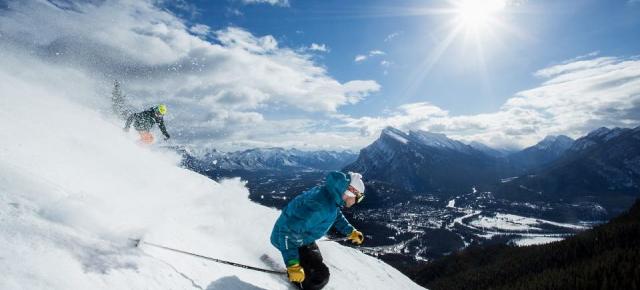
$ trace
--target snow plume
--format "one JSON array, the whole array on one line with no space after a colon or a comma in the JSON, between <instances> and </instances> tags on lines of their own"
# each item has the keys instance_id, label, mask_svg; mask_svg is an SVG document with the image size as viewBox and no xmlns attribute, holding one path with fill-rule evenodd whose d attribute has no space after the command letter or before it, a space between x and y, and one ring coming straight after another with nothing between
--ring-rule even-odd
<instances>
[{"instance_id":1,"label":"snow plume","mask_svg":"<svg viewBox=\"0 0 640 290\"><path fill-rule=\"evenodd\" d=\"M248 201L248 191L241 180L231 179L217 183L205 177L179 167L180 156L155 147L137 145L135 133L123 134L121 123L113 120L110 114L100 112L100 108L108 108L108 98L102 97L106 88L100 77L89 73L86 67L57 65L54 59L33 57L43 51L22 50L0 42L0 106L3 110L0 121L0 289L290 289L285 277L246 270L147 247L136 249L128 242L128 237L143 237L150 241L200 253L218 258L261 267L270 267L259 258L264 254L271 256L282 270L279 252L269 244L269 233L279 212ZM320 245L332 272L332 279L326 289L417 289L416 285L396 270L355 250L330 242Z\"/></svg>"},{"instance_id":2,"label":"snow plume","mask_svg":"<svg viewBox=\"0 0 640 290\"><path fill-rule=\"evenodd\" d=\"M0 44L10 45L32 53L28 57L37 57L55 66L70 68L104 81L104 92L108 95L107 85L118 79L122 82L122 89L136 108L143 109L161 102L169 105L168 123L175 133L171 135L177 143L207 142L214 140L221 142L268 141L270 136L305 134L311 129L293 131L287 126L277 126L272 122L283 121L264 117L273 110L285 110L317 123L343 106L353 104L381 88L377 82L370 80L337 81L328 74L326 68L316 63L311 55L283 46L271 35L255 35L240 27L227 27L214 31L201 24L190 24L159 6L168 1L113 0L103 1L7 1L6 8L0 11ZM248 132L252 139L248 139L237 132Z\"/></svg>"},{"instance_id":3,"label":"snow plume","mask_svg":"<svg viewBox=\"0 0 640 290\"><path fill-rule=\"evenodd\" d=\"M5 108L0 116L0 228L0 289L290 289L285 277L245 270L147 247L143 252L130 246L126 238L142 236L148 240L228 260L263 267L270 267L258 258L266 253L282 267L279 252L269 244L270 230L278 215L277 211L251 203L244 183L234 178L217 184L203 176L178 167L179 157L170 152L141 146L136 143L134 134L123 134L121 126L83 102L97 94L96 82L74 69L53 70L47 65L19 57L7 57L9 51L3 50L0 60L0 107ZM396 270L375 259L329 241L320 245L332 272L332 279L326 289L415 289L419 288Z\"/></svg>"}]
</instances>

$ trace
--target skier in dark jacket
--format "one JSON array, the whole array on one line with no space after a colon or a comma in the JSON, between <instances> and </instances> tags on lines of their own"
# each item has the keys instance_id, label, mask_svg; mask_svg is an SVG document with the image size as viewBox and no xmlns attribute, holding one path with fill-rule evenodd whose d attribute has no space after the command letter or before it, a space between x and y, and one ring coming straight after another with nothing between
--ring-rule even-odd
<instances>
[{"instance_id":1,"label":"skier in dark jacket","mask_svg":"<svg viewBox=\"0 0 640 290\"><path fill-rule=\"evenodd\" d=\"M134 113L127 119L124 130L128 132L132 122L134 127L140 135L140 140L142 143L149 144L153 143L154 138L150 131L153 125L157 123L160 129L166 140L170 138L170 136L167 131L164 122L163 117L167 112L167 107L163 104L159 105L138 113Z\"/></svg>"},{"instance_id":2,"label":"skier in dark jacket","mask_svg":"<svg viewBox=\"0 0 640 290\"><path fill-rule=\"evenodd\" d=\"M329 269L323 262L322 256L315 241L325 235L332 225L355 244L361 244L364 238L362 233L356 230L345 218L340 209L343 206L350 207L364 199L364 184L361 180L362 176L357 173L346 174L339 172L332 172L327 175L325 185L315 187L294 198L283 210L275 224L271 236L271 243L280 250L287 268L289 280L302 289L321 289L329 282Z\"/></svg>"}]
</instances>

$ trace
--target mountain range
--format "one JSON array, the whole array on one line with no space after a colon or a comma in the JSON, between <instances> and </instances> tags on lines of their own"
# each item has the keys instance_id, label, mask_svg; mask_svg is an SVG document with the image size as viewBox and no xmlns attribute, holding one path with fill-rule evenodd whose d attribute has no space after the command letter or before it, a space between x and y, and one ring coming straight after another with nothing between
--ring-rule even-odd
<instances>
[{"instance_id":1,"label":"mountain range","mask_svg":"<svg viewBox=\"0 0 640 290\"><path fill-rule=\"evenodd\" d=\"M405 132L389 126L383 130L377 140L362 150L354 163L345 166L344 170L362 172L370 184L383 183L414 194L433 194L444 196L482 190L494 192L499 197L523 201L546 200L575 202L590 201L601 202L603 206L616 212L626 209L634 198L638 196L640 178L640 127L634 129L600 128L577 140L562 135L548 136L535 145L516 152L506 153L476 142L468 145L439 134L420 131Z\"/></svg>"},{"instance_id":2,"label":"mountain range","mask_svg":"<svg viewBox=\"0 0 640 290\"><path fill-rule=\"evenodd\" d=\"M624 128L609 129L605 128L600 128L575 141L571 147L563 154L549 165L539 169L533 174L523 175L499 186L496 191L496 196L517 200L557 200L570 202L595 201L617 212L624 211L634 199L639 196L640 188L640 126L634 129Z\"/></svg>"},{"instance_id":3,"label":"mountain range","mask_svg":"<svg viewBox=\"0 0 640 290\"><path fill-rule=\"evenodd\" d=\"M464 193L479 191L492 192L496 197L517 201L547 201L572 203L593 202L614 214L626 209L634 198L638 196L640 183L640 128L600 128L576 140L563 135L548 136L535 145L516 152L496 149L477 142L467 144L449 138L443 134L421 131L404 132L391 126L381 131L379 138L356 154L349 151L303 151L295 149L271 148L252 149L233 152L222 152L214 149L197 151L189 148L178 148L184 157L183 164L199 172L216 172L265 171L289 173L296 172L320 172L330 170L356 171L362 173L367 181L368 191L376 195L376 200L386 200L385 194L408 196L427 194L447 198Z\"/></svg>"},{"instance_id":4,"label":"mountain range","mask_svg":"<svg viewBox=\"0 0 640 290\"><path fill-rule=\"evenodd\" d=\"M189 167L202 171L221 170L234 170L257 171L264 170L287 171L318 171L337 170L351 163L357 158L357 154L349 151L304 151L296 149L287 149L275 147L273 148L258 148L232 152L224 152L213 149L205 150L194 150L190 148L176 148L184 157L184 163Z\"/></svg>"},{"instance_id":5,"label":"mountain range","mask_svg":"<svg viewBox=\"0 0 640 290\"><path fill-rule=\"evenodd\" d=\"M355 162L345 167L345 170L361 172L370 180L384 181L407 191L452 194L471 191L475 187L491 184L497 180L530 171L554 160L564 153L572 143L573 140L565 136L551 136L533 146L512 154L494 149L477 142L468 145L440 134L421 131L410 131L406 133L395 128L389 127L382 131L379 139L360 151L358 158Z\"/></svg>"},{"instance_id":6,"label":"mountain range","mask_svg":"<svg viewBox=\"0 0 640 290\"><path fill-rule=\"evenodd\" d=\"M573 146L574 140L569 137L562 135L556 136L548 136L535 145L513 153L506 156L510 163L513 164L524 173L531 170L536 169L549 164L561 157L565 152Z\"/></svg>"}]
</instances>

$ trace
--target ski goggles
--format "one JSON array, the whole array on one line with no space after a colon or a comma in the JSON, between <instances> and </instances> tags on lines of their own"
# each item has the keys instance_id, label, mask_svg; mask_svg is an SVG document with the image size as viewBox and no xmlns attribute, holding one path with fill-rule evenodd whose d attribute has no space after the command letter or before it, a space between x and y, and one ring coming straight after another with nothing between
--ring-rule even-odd
<instances>
[{"instance_id":1,"label":"ski goggles","mask_svg":"<svg viewBox=\"0 0 640 290\"><path fill-rule=\"evenodd\" d=\"M356 204L361 202L364 198L365 197L364 193L363 193L359 191L355 188L353 186L349 185L346 193L348 196L355 197L356 199Z\"/></svg>"}]
</instances>

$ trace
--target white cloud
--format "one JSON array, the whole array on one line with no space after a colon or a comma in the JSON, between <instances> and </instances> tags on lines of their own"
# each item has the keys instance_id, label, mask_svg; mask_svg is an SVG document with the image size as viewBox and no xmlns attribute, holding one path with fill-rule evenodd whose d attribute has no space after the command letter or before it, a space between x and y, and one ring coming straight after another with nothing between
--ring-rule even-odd
<instances>
[{"instance_id":1,"label":"white cloud","mask_svg":"<svg viewBox=\"0 0 640 290\"><path fill-rule=\"evenodd\" d=\"M380 63L381 67L383 67L383 73L384 75L388 75L389 73L389 69L393 64L393 62L386 60L382 60Z\"/></svg>"},{"instance_id":2,"label":"white cloud","mask_svg":"<svg viewBox=\"0 0 640 290\"><path fill-rule=\"evenodd\" d=\"M389 42L400 35L402 33L400 32L395 32L390 34L385 37L384 42Z\"/></svg>"},{"instance_id":3,"label":"white cloud","mask_svg":"<svg viewBox=\"0 0 640 290\"><path fill-rule=\"evenodd\" d=\"M229 16L243 16L244 14L243 12L236 8L228 7L227 10L226 15Z\"/></svg>"},{"instance_id":4,"label":"white cloud","mask_svg":"<svg viewBox=\"0 0 640 290\"><path fill-rule=\"evenodd\" d=\"M608 57L602 57L600 58L574 61L553 66L538 71L534 74L539 77L548 78L556 76L562 74L567 74L573 72L583 72L591 68L598 68L616 61L616 58Z\"/></svg>"},{"instance_id":5,"label":"white cloud","mask_svg":"<svg viewBox=\"0 0 640 290\"><path fill-rule=\"evenodd\" d=\"M350 98L349 102L353 104L358 102L371 93L379 91L381 87L377 82L373 81L362 81L356 80L358 81L351 81L344 84L344 94Z\"/></svg>"},{"instance_id":6,"label":"white cloud","mask_svg":"<svg viewBox=\"0 0 640 290\"><path fill-rule=\"evenodd\" d=\"M352 118L348 116L342 116L346 124L346 127L357 128L361 131L364 136L369 136L377 134L384 128L388 126L391 126L403 129L421 127L419 124L424 122L432 118L444 118L448 117L448 112L438 107L426 102L407 104L400 106L388 116L372 117Z\"/></svg>"},{"instance_id":7,"label":"white cloud","mask_svg":"<svg viewBox=\"0 0 640 290\"><path fill-rule=\"evenodd\" d=\"M322 44L312 43L310 47L308 49L312 51L323 52L329 52L329 50L325 44Z\"/></svg>"},{"instance_id":8,"label":"white cloud","mask_svg":"<svg viewBox=\"0 0 640 290\"><path fill-rule=\"evenodd\" d=\"M241 28L235 27L228 27L228 28L221 30L215 32L218 41L224 45L224 46L233 50L237 49L246 51L255 54L262 54L271 53L279 49L277 41L273 36L269 35L261 37L256 37L249 32Z\"/></svg>"},{"instance_id":9,"label":"white cloud","mask_svg":"<svg viewBox=\"0 0 640 290\"><path fill-rule=\"evenodd\" d=\"M287 7L289 6L289 1L287 0L240 0L245 4L268 4L276 6L280 6Z\"/></svg>"},{"instance_id":10,"label":"white cloud","mask_svg":"<svg viewBox=\"0 0 640 290\"><path fill-rule=\"evenodd\" d=\"M354 59L355 62L361 62L367 59L367 56L365 55L356 55L356 57Z\"/></svg>"},{"instance_id":11,"label":"white cloud","mask_svg":"<svg viewBox=\"0 0 640 290\"><path fill-rule=\"evenodd\" d=\"M179 13L185 13L191 18L201 15L202 11L198 9L196 5L192 3L190 3L186 0L154 0L157 5L171 8ZM51 1L54 2L73 3L73 1L63 0L61 1Z\"/></svg>"},{"instance_id":12,"label":"white cloud","mask_svg":"<svg viewBox=\"0 0 640 290\"><path fill-rule=\"evenodd\" d=\"M549 78L537 88L520 92L505 102L499 111L485 114L453 116L447 111L428 103L419 103L404 105L384 116L378 117L351 118L347 116L342 117L346 127L358 129L366 136L376 135L384 126L392 126L407 130L419 129L444 133L452 137L468 141L475 140L499 147L521 147L531 145L548 135L565 134L574 137L578 137L600 126L634 127L640 125L640 60L636 58L624 58L607 57L585 60L580 60L539 70L536 75Z\"/></svg>"},{"instance_id":13,"label":"white cloud","mask_svg":"<svg viewBox=\"0 0 640 290\"><path fill-rule=\"evenodd\" d=\"M366 55L362 54L356 55L354 59L354 62L362 62L372 57L383 55L387 54L386 53L380 50L372 50L367 54Z\"/></svg>"},{"instance_id":14,"label":"white cloud","mask_svg":"<svg viewBox=\"0 0 640 290\"><path fill-rule=\"evenodd\" d=\"M201 24L197 24L192 26L189 28L189 31L195 35L200 36L207 36L210 32L210 27L206 25Z\"/></svg>"},{"instance_id":15,"label":"white cloud","mask_svg":"<svg viewBox=\"0 0 640 290\"><path fill-rule=\"evenodd\" d=\"M181 19L148 1L121 0L90 3L82 1L67 1L72 8L61 8L45 2L33 1L9 1L9 9L0 14L0 32L3 40L0 44L32 52L19 57L36 59L61 71L71 68L80 71L103 84L100 98L108 98L112 79L121 79L123 89L135 106L141 109L156 103L163 102L169 105L168 127L178 139L184 142L234 141L235 132L246 131L259 137L273 121L265 117L264 111L283 109L288 113L278 119L286 119L291 111L299 115L320 116L335 112L342 106L356 103L381 88L375 81L355 80L342 83L329 76L326 68L315 63L312 57L281 45L271 35L257 36L239 27L230 27L210 32L208 27L195 25L190 27ZM279 133L293 132L296 128L279 126ZM19 58L3 50L0 57ZM206 39L193 35L205 33L210 36Z\"/></svg>"}]
</instances>

